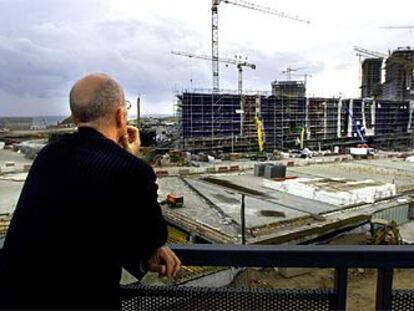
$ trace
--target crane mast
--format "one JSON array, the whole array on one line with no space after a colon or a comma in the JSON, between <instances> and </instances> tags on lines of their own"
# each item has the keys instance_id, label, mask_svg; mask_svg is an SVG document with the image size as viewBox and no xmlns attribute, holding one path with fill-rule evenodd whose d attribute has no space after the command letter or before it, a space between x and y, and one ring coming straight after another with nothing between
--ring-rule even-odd
<instances>
[{"instance_id":1,"label":"crane mast","mask_svg":"<svg viewBox=\"0 0 414 311\"><path fill-rule=\"evenodd\" d=\"M248 67L254 70L256 69L256 65L240 59L222 58L217 58L217 63L220 62L235 65L238 70L238 92L241 96L242 93L243 85L242 81L243 79L243 67ZM204 60L212 60L212 57L211 57L207 55L198 55L186 52L176 51L172 50L174 51L171 51L172 54L191 58L203 59Z\"/></svg>"},{"instance_id":2,"label":"crane mast","mask_svg":"<svg viewBox=\"0 0 414 311\"><path fill-rule=\"evenodd\" d=\"M218 92L220 88L219 77L219 48L218 15L218 4L219 6L221 0L211 0L213 1L212 10L212 64L213 86L213 92Z\"/></svg>"},{"instance_id":3,"label":"crane mast","mask_svg":"<svg viewBox=\"0 0 414 311\"><path fill-rule=\"evenodd\" d=\"M282 18L286 18L292 20L308 24L310 23L309 21L299 17L289 15L281 11L279 11L269 7L259 5L242 0L212 0L212 67L213 93L218 93L220 89L219 74L219 29L218 8L221 2L257 11L264 13L275 15Z\"/></svg>"}]
</instances>

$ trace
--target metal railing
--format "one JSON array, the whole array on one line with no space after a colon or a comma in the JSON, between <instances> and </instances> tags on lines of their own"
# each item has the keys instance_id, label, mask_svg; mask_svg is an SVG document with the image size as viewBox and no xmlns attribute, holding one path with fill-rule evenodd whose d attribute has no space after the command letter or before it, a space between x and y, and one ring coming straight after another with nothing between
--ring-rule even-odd
<instances>
[{"instance_id":1,"label":"metal railing","mask_svg":"<svg viewBox=\"0 0 414 311\"><path fill-rule=\"evenodd\" d=\"M296 267L319 268L335 268L335 274L333 291L334 297L333 310L345 310L347 294L347 273L349 268L373 268L378 270L376 290L376 310L392 310L395 293L393 289L393 268L414 268L414 246L379 246L357 245L297 245L293 246L267 245L235 245L187 244L185 245L171 245L172 249L177 253L184 265L199 266L222 266L245 267ZM414 302L414 294L410 293L408 304L407 311Z\"/></svg>"},{"instance_id":2,"label":"metal railing","mask_svg":"<svg viewBox=\"0 0 414 311\"><path fill-rule=\"evenodd\" d=\"M333 310L345 310L346 306L348 273L348 268L371 268L378 269L376 291L376 310L414 310L414 290L393 290L393 268L400 268L414 269L414 246L409 245L401 246L337 245L296 245L292 246L270 245L240 245L218 244L175 244L170 246L177 254L181 260L183 265L192 266L252 267L295 267L318 268L335 268L334 285L332 291L332 295L328 294L329 298L332 302L329 308ZM159 292L157 297L168 296L174 296L166 288L138 290L131 288L125 291L138 293ZM209 295L213 294L220 298L227 294L234 295L241 294L245 296L249 292L233 290L221 293L219 289L213 289ZM176 287L171 290L173 291L178 289L179 295L186 294L191 290L198 291L196 289ZM2 247L3 241L0 237L0 252ZM200 299L200 291L196 296ZM238 308L229 308L236 311ZM136 309L133 304L131 309ZM258 304L256 309L261 309ZM264 292L265 296L270 292ZM297 295L298 299L303 296Z\"/></svg>"}]
</instances>

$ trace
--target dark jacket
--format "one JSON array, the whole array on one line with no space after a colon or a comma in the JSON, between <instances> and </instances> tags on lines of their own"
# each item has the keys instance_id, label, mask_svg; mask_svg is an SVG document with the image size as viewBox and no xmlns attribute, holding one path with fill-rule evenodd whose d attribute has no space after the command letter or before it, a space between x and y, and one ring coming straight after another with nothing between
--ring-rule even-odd
<instances>
[{"instance_id":1,"label":"dark jacket","mask_svg":"<svg viewBox=\"0 0 414 311\"><path fill-rule=\"evenodd\" d=\"M90 128L80 128L77 134L67 135L57 142L49 145L42 150L34 162L20 196L0 257L0 308L102 309L120 308L119 287L121 267L132 263L138 265L140 261L148 259L152 252L166 242L167 234L166 226L157 199L156 177L151 167L96 131Z\"/></svg>"}]
</instances>

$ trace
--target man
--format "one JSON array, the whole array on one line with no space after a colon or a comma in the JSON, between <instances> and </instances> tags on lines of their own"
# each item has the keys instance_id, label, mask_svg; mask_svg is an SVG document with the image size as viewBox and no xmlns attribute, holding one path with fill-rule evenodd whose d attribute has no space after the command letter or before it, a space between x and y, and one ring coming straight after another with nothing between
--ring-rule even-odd
<instances>
[{"instance_id":1,"label":"man","mask_svg":"<svg viewBox=\"0 0 414 311\"><path fill-rule=\"evenodd\" d=\"M74 123L78 126L78 132L49 145L41 151L33 164L19 199L0 257L0 308L39 309L120 309L119 283L121 275L121 266L138 270L139 265L164 276L175 276L180 267L180 261L171 250L163 246L167 238L167 230L157 199L156 177L151 167L135 155L139 148L139 134L137 129L127 126L127 108L122 88L115 80L104 74L91 74L76 82L70 93L70 106Z\"/></svg>"}]
</instances>

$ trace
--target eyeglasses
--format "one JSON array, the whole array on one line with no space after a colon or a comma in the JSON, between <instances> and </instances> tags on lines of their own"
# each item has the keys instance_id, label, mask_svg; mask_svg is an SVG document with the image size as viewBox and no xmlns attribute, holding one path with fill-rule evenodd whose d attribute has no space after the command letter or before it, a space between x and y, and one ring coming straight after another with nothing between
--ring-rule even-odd
<instances>
[{"instance_id":1,"label":"eyeglasses","mask_svg":"<svg viewBox=\"0 0 414 311\"><path fill-rule=\"evenodd\" d=\"M125 100L125 103L124 101L127 110L129 110L132 106L131 102L129 100Z\"/></svg>"}]
</instances>

